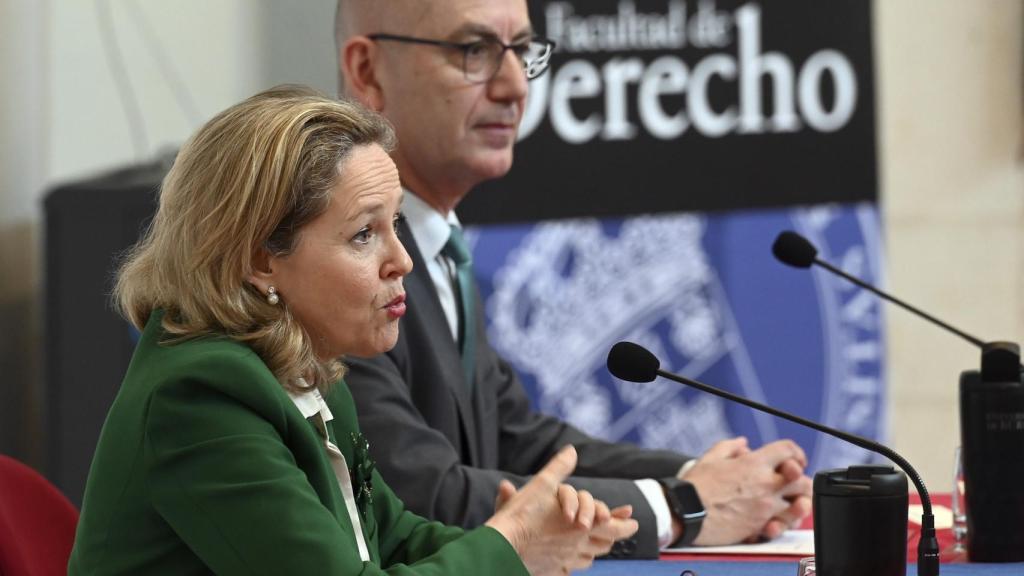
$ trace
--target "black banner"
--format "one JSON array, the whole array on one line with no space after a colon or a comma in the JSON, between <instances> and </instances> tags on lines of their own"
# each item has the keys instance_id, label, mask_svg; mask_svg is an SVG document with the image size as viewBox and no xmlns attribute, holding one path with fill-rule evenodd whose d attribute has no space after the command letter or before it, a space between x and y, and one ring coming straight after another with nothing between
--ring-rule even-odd
<instances>
[{"instance_id":1,"label":"black banner","mask_svg":"<svg viewBox=\"0 0 1024 576\"><path fill-rule=\"evenodd\" d=\"M619 216L638 213L723 210L876 200L875 115L870 1L864 0L792 0L781 2L721 0L601 0L545 1L531 2L530 11L535 29L558 43L550 71L532 82L513 169L507 177L483 185L460 205L460 216L470 223L491 223L585 216Z\"/></svg>"}]
</instances>

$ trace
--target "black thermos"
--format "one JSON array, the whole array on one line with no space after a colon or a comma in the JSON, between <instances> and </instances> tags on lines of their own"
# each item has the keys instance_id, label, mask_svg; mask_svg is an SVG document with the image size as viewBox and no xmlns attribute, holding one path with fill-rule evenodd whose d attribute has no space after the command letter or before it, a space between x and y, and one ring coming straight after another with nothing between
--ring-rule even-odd
<instances>
[{"instance_id":1,"label":"black thermos","mask_svg":"<svg viewBox=\"0 0 1024 576\"><path fill-rule=\"evenodd\" d=\"M968 533L967 540L968 558L973 562L1024 562L1024 386L1022 382L1019 347L1013 343L996 342L984 345L980 371L966 371L961 374L960 385L961 451L966 496Z\"/></svg>"},{"instance_id":2,"label":"black thermos","mask_svg":"<svg viewBox=\"0 0 1024 576\"><path fill-rule=\"evenodd\" d=\"M905 576L907 560L907 525L908 495L906 475L890 466L858 465L843 469L835 469L818 472L814 477L813 496L815 567L817 576Z\"/></svg>"}]
</instances>

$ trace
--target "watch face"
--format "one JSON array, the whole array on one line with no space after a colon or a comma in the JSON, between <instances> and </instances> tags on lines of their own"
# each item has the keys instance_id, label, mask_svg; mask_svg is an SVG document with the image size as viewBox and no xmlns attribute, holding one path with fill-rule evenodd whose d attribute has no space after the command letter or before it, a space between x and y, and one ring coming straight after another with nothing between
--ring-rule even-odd
<instances>
[{"instance_id":1,"label":"watch face","mask_svg":"<svg viewBox=\"0 0 1024 576\"><path fill-rule=\"evenodd\" d=\"M700 532L706 512L694 486L687 481L674 479L661 480L670 507L674 515L683 525L683 535L671 546L688 546L695 540Z\"/></svg>"},{"instance_id":2,"label":"watch face","mask_svg":"<svg viewBox=\"0 0 1024 576\"><path fill-rule=\"evenodd\" d=\"M685 515L688 516L702 516L706 513L703 505L699 498L693 485L687 482L680 482L673 490Z\"/></svg>"}]
</instances>

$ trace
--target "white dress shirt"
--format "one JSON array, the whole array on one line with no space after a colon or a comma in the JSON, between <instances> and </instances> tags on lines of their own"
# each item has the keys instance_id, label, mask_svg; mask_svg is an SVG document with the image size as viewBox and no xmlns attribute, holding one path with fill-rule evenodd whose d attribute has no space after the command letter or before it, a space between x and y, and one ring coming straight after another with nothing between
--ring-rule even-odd
<instances>
[{"instance_id":1,"label":"white dress shirt","mask_svg":"<svg viewBox=\"0 0 1024 576\"><path fill-rule=\"evenodd\" d=\"M441 253L451 234L451 225L462 227L453 210L445 217L413 193L406 189L402 207L402 211L417 247L426 262L426 266L438 296L454 340L458 342L458 308L455 285L455 263L450 259Z\"/></svg>"}]
</instances>

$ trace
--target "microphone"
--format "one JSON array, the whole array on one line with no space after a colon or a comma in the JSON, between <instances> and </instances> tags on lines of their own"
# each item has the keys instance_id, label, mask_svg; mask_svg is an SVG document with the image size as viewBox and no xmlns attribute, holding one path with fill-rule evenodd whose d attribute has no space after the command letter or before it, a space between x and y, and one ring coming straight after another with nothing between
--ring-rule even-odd
<instances>
[{"instance_id":1,"label":"microphone","mask_svg":"<svg viewBox=\"0 0 1024 576\"><path fill-rule=\"evenodd\" d=\"M919 474L904 458L888 447L869 439L839 430L751 400L739 395L660 369L660 362L655 355L645 348L632 342L623 341L615 344L608 353L607 368L611 374L623 380L641 383L651 382L659 376L744 405L836 437L867 450L881 454L899 466L911 479L922 501L921 537L918 548L918 576L937 576L939 572L939 548L935 531L930 496Z\"/></svg>"},{"instance_id":2,"label":"microphone","mask_svg":"<svg viewBox=\"0 0 1024 576\"><path fill-rule=\"evenodd\" d=\"M800 268L810 268L812 264L820 266L841 277L935 324L984 350L985 342L980 339L958 329L913 306L894 297L822 260L817 258L817 250L813 244L804 237L794 231L784 231L778 235L772 246L772 253L781 262L790 266Z\"/></svg>"},{"instance_id":3,"label":"microphone","mask_svg":"<svg viewBox=\"0 0 1024 576\"><path fill-rule=\"evenodd\" d=\"M961 454L966 490L968 530L970 534L967 546L968 558L973 562L1024 562L1024 529L1019 522L1019 517L1005 511L1024 508L1024 488L1020 481L1024 474L1024 428L1012 424L1024 421L1024 366L1020 363L1020 346L1011 342L985 342L897 299L817 258L817 249L806 239L791 230L779 234L772 247L772 252L779 261L803 269L816 264L960 337L981 349L981 371L969 370L961 373L959 389L960 409Z\"/></svg>"}]
</instances>

